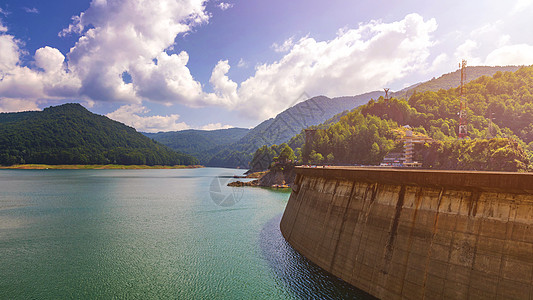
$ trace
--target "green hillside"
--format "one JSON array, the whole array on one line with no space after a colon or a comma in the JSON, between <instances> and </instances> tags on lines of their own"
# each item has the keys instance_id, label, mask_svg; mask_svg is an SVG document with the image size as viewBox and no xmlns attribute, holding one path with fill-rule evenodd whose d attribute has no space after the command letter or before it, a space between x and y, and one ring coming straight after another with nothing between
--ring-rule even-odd
<instances>
[{"instance_id":1,"label":"green hillside","mask_svg":"<svg viewBox=\"0 0 533 300\"><path fill-rule=\"evenodd\" d=\"M323 123L332 123L337 121L351 110L367 102L371 99L376 99L385 93L377 91L355 96L332 98L322 96L315 97L294 106L281 113L274 118L265 121L254 128L239 141L220 148L218 152L208 153L213 157L204 164L211 166L252 168L256 169L266 164L264 162L258 165L256 159L251 166L254 151L264 145L271 146L288 142L295 150L297 145L303 143L303 136L292 137L299 134L303 129ZM441 89L447 89L459 86L459 70L416 85L391 94L398 99L417 92L428 91L437 91ZM480 67L467 67L467 81L486 75L492 75L499 71L515 71L519 68L515 66L501 67Z\"/></svg>"},{"instance_id":2,"label":"green hillside","mask_svg":"<svg viewBox=\"0 0 533 300\"><path fill-rule=\"evenodd\" d=\"M206 165L220 167L235 167L248 168L251 160L255 151L263 145L271 145L280 144L288 141L303 129L313 125L319 124L327 120L337 114L351 109L367 102L372 98L378 97L384 93L380 91L376 91L355 96L332 98L322 96L314 97L293 106L279 114L274 118L266 120L251 130L242 138L237 142L223 147L216 153L213 156Z\"/></svg>"},{"instance_id":3,"label":"green hillside","mask_svg":"<svg viewBox=\"0 0 533 300\"><path fill-rule=\"evenodd\" d=\"M465 85L465 98L467 99L468 131L469 140L457 140L458 121L456 116L460 106L460 88L453 88L436 92L430 91L415 93L407 100L397 99L386 100L381 97L376 101L372 101L341 117L339 121L331 125L319 127L312 142L302 146L302 159L318 163L355 164L379 164L387 153L401 150L401 143L395 141L401 133L400 126L410 125L415 132L429 136L438 142L418 148L418 159L424 161L424 167L446 169L499 170L516 171L529 169L533 148L533 67L523 67L514 72L496 72L493 77L482 76ZM293 147L301 146L304 140L300 138L301 144L295 143Z\"/></svg>"},{"instance_id":4,"label":"green hillside","mask_svg":"<svg viewBox=\"0 0 533 300\"><path fill-rule=\"evenodd\" d=\"M142 135L132 128L103 116L93 114L78 104L66 104L59 106L46 108L42 111L15 113L0 113L0 164L4 165L19 164L117 164L132 165L136 164L157 165L187 165L199 163L194 157L177 152Z\"/></svg>"},{"instance_id":5,"label":"green hillside","mask_svg":"<svg viewBox=\"0 0 533 300\"><path fill-rule=\"evenodd\" d=\"M422 83L415 84L397 92L392 93L391 95L396 98L407 98L416 92L420 93L427 91L437 91L441 89L448 89L458 87L460 84L460 69L453 72L445 74L441 76ZM471 66L466 68L466 82L469 82L483 76L492 76L497 72L514 72L520 68L517 66Z\"/></svg>"},{"instance_id":6,"label":"green hillside","mask_svg":"<svg viewBox=\"0 0 533 300\"><path fill-rule=\"evenodd\" d=\"M165 145L176 151L182 152L193 156L199 159L200 163L205 165L222 147L222 146L237 142L250 131L250 129L242 128L231 128L227 129L224 129L208 131L204 130L188 130L168 132L150 133L142 133L146 136L155 140L160 143Z\"/></svg>"}]
</instances>

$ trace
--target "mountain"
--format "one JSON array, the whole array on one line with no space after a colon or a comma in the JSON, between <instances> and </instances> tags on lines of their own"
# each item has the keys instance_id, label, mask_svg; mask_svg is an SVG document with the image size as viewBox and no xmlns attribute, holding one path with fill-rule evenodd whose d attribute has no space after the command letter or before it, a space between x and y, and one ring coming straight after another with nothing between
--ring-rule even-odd
<instances>
[{"instance_id":1,"label":"mountain","mask_svg":"<svg viewBox=\"0 0 533 300\"><path fill-rule=\"evenodd\" d=\"M287 109L276 116L261 123L250 131L238 141L224 147L213 156L206 165L220 167L236 167L247 168L254 152L261 146L279 144L286 142L293 136L301 132L301 130L313 125L319 124L341 112L352 109L384 94L382 91L375 91L359 95L334 98L329 98L325 96L317 96L297 104Z\"/></svg>"},{"instance_id":2,"label":"mountain","mask_svg":"<svg viewBox=\"0 0 533 300\"><path fill-rule=\"evenodd\" d=\"M309 99L290 108L281 113L274 118L265 121L254 128L238 142L223 148L207 163L208 166L237 167L248 168L254 152L263 145L279 145L286 142L306 128L324 123L333 123L339 120L345 114L372 99L376 99L385 94L381 90L350 97L329 98L324 96L320 96ZM415 84L405 89L391 94L394 98L406 98L416 92L435 91L456 87L460 85L460 69L425 82ZM516 71L520 67L516 66L493 67L485 66L466 67L467 82L483 76L491 76L497 72ZM292 144L303 144L303 138L300 134L299 143L294 140Z\"/></svg>"},{"instance_id":3,"label":"mountain","mask_svg":"<svg viewBox=\"0 0 533 300\"><path fill-rule=\"evenodd\" d=\"M65 104L59 106L46 108L42 111L38 111L15 113L0 113L0 164L5 165L24 163L63 164L122 164L129 165L136 164L159 165L189 165L198 163L197 159L189 155L176 152L165 146L139 133L132 128L103 116L93 114L79 104Z\"/></svg>"},{"instance_id":4,"label":"mountain","mask_svg":"<svg viewBox=\"0 0 533 300\"><path fill-rule=\"evenodd\" d=\"M191 155L199 159L201 164L206 164L213 155L220 151L221 147L238 141L250 131L250 129L242 128L231 128L227 129L224 129L208 131L204 130L188 130L167 132L149 133L142 133L152 139L171 148L171 149Z\"/></svg>"},{"instance_id":5,"label":"mountain","mask_svg":"<svg viewBox=\"0 0 533 300\"><path fill-rule=\"evenodd\" d=\"M361 105L365 104L372 99L376 99L385 93L381 91L376 91L354 96L331 98L323 96L314 97L293 106L282 112L275 117L264 121L247 132L239 131L246 134L236 141L227 137L225 131L184 131L169 133L145 134L148 136L176 150L193 155L199 158L202 164L207 166L224 167L235 167L248 168L255 151L264 145L279 145L286 142L306 128L324 123L330 124L339 121L342 116ZM460 70L414 85L400 91L390 94L397 98L406 97L416 92L435 91L456 87L460 84ZM467 82L485 75L491 76L498 71L515 71L519 68L515 66L501 67L481 67L467 67ZM303 136L299 135L297 139L293 139L290 144L291 147L303 144ZM219 141L232 141L225 144L217 142L217 136Z\"/></svg>"},{"instance_id":6,"label":"mountain","mask_svg":"<svg viewBox=\"0 0 533 300\"><path fill-rule=\"evenodd\" d=\"M460 69L455 71L430 80L425 82L415 84L396 92L392 92L391 96L397 98L408 98L416 92L435 91L442 89L449 90L447 89L458 87L460 84ZM483 76L492 76L497 72L513 72L519 69L519 66L471 66L466 68L466 83Z\"/></svg>"},{"instance_id":7,"label":"mountain","mask_svg":"<svg viewBox=\"0 0 533 300\"><path fill-rule=\"evenodd\" d=\"M423 161L423 167L438 169L482 170L503 171L530 171L533 157L533 66L520 68L514 72L496 72L492 77L482 76L465 84L463 96L466 102L467 139L458 139L458 131L459 123L457 114L461 105L460 88L441 89L436 92L430 91L413 93L408 99L386 99L382 97L358 108L341 117L339 121L318 127L312 139L303 145L301 159L314 163L343 164L379 164L388 153L402 153L403 143L399 140L406 135L406 125L410 126L414 135L422 137L430 137L433 141L415 146L414 161ZM272 150L263 148L257 151L267 152Z\"/></svg>"}]
</instances>

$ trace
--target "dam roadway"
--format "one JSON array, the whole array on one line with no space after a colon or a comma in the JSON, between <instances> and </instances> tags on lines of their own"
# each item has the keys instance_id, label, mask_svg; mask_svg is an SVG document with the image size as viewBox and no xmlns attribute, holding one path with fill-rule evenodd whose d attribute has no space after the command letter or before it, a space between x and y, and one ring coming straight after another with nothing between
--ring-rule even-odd
<instances>
[{"instance_id":1,"label":"dam roadway","mask_svg":"<svg viewBox=\"0 0 533 300\"><path fill-rule=\"evenodd\" d=\"M295 184L280 224L282 235L296 250L327 271L373 296L384 299L533 299L533 174L524 173L452 171L350 167L307 168L297 167Z\"/></svg>"}]
</instances>

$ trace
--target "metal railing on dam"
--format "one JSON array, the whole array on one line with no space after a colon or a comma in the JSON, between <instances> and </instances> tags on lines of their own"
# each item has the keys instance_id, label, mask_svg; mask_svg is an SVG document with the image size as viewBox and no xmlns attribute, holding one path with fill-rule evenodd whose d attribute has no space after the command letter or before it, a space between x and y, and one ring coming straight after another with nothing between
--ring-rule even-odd
<instances>
[{"instance_id":1,"label":"metal railing on dam","mask_svg":"<svg viewBox=\"0 0 533 300\"><path fill-rule=\"evenodd\" d=\"M503 298L522 299L533 299L533 174L523 173L450 171L439 171L408 169L330 167L326 168L301 168L296 168L297 178L280 225L283 236L294 248L319 266L349 283L379 298L388 299L499 299Z\"/></svg>"}]
</instances>

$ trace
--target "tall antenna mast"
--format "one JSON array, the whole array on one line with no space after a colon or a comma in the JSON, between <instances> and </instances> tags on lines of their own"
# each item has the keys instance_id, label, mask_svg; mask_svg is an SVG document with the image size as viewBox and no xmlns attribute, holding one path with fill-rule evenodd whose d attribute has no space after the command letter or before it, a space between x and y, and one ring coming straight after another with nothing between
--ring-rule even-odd
<instances>
[{"instance_id":1,"label":"tall antenna mast","mask_svg":"<svg viewBox=\"0 0 533 300\"><path fill-rule=\"evenodd\" d=\"M467 105L466 100L464 96L464 84L466 80L466 69L467 61L463 59L461 64L459 64L460 68L461 68L460 91L460 97L461 103L459 115L459 139L463 139L467 137L467 118L466 109Z\"/></svg>"}]
</instances>

